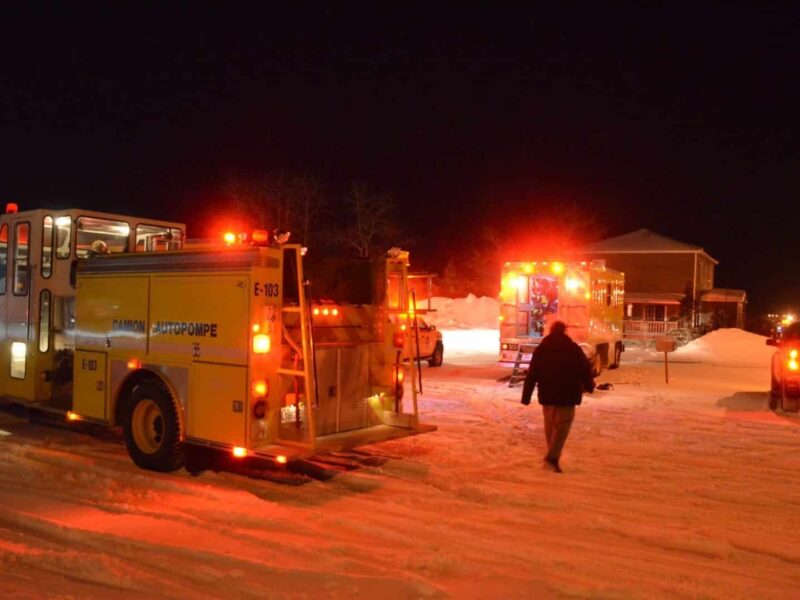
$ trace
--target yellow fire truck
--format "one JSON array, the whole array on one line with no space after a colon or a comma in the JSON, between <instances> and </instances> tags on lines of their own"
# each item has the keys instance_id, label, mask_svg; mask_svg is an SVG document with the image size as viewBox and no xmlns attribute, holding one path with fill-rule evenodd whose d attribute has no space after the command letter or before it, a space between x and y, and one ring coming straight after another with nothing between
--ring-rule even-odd
<instances>
[{"instance_id":1,"label":"yellow fire truck","mask_svg":"<svg viewBox=\"0 0 800 600\"><path fill-rule=\"evenodd\" d=\"M615 368L619 365L624 347L622 341L622 330L624 295L624 274L607 268L603 261L580 262L547 261L543 262L506 262L502 268L500 330L500 364L514 364L516 372L522 364L527 365L534 349L540 342L551 322L558 320L567 323L569 335L582 347L597 374L604 368Z\"/></svg>"},{"instance_id":2,"label":"yellow fire truck","mask_svg":"<svg viewBox=\"0 0 800 600\"><path fill-rule=\"evenodd\" d=\"M401 360L410 336L391 323L404 314L410 329L407 274L408 253L398 251L388 258L370 261L307 257L301 246L273 243L267 247L265 231L252 237L264 245L236 244L194 248L184 246L185 228L179 224L73 210L53 212L40 210L2 215L0 237L9 283L0 295L4 320L0 368L0 396L43 411L63 412L67 419L122 427L130 457L142 468L169 472L182 466L187 443L229 451L235 457L254 456L285 462L310 455L435 430L418 422L415 363ZM403 380L411 380L411 410L403 410Z\"/></svg>"}]
</instances>

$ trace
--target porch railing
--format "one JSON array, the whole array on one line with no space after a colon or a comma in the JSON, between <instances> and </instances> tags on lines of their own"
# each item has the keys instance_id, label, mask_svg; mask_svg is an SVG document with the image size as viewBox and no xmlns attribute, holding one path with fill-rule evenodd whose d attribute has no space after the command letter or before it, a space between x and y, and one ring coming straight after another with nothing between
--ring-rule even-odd
<instances>
[{"instance_id":1,"label":"porch railing","mask_svg":"<svg viewBox=\"0 0 800 600\"><path fill-rule=\"evenodd\" d=\"M669 332L678 329L678 323L673 321L656 321L634 320L623 320L623 332L625 337L654 337L665 336Z\"/></svg>"}]
</instances>

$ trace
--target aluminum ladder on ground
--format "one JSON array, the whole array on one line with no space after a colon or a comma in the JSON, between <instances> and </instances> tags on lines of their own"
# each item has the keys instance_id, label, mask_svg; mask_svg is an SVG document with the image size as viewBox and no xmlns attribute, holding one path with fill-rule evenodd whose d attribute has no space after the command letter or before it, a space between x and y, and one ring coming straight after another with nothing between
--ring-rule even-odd
<instances>
[{"instance_id":1,"label":"aluminum ladder on ground","mask_svg":"<svg viewBox=\"0 0 800 600\"><path fill-rule=\"evenodd\" d=\"M508 387L512 388L522 384L526 378L527 372L527 368L523 364L522 358L523 356L523 345L520 343L510 378L509 379Z\"/></svg>"}]
</instances>

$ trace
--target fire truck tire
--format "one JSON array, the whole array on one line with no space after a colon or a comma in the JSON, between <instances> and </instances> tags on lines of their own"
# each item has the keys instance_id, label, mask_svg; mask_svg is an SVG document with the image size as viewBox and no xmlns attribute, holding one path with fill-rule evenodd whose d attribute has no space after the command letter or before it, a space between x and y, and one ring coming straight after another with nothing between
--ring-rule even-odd
<instances>
[{"instance_id":1,"label":"fire truck tire","mask_svg":"<svg viewBox=\"0 0 800 600\"><path fill-rule=\"evenodd\" d=\"M443 361L443 346L442 342L437 341L433 352L428 362L430 367L438 367L442 365Z\"/></svg>"},{"instance_id":2,"label":"fire truck tire","mask_svg":"<svg viewBox=\"0 0 800 600\"><path fill-rule=\"evenodd\" d=\"M621 345L617 343L614 350L614 358L613 362L609 365L609 369L615 369L619 368L621 361L622 350Z\"/></svg>"},{"instance_id":3,"label":"fire truck tire","mask_svg":"<svg viewBox=\"0 0 800 600\"><path fill-rule=\"evenodd\" d=\"M179 418L176 405L168 388L162 381L155 379L147 379L135 387L127 398L124 425L124 435L128 452L134 463L141 468L161 472L171 472L183 467L185 460L184 444L181 440Z\"/></svg>"},{"instance_id":4,"label":"fire truck tire","mask_svg":"<svg viewBox=\"0 0 800 600\"><path fill-rule=\"evenodd\" d=\"M599 353L596 353L591 363L592 375L594 378L600 375L602 371L602 359Z\"/></svg>"}]
</instances>

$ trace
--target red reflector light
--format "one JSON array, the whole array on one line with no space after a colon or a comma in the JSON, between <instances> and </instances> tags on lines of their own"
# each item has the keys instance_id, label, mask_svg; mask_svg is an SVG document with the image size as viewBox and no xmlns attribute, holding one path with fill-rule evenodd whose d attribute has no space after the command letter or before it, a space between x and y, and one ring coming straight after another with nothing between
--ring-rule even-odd
<instances>
[{"instance_id":1,"label":"red reflector light","mask_svg":"<svg viewBox=\"0 0 800 600\"><path fill-rule=\"evenodd\" d=\"M259 229L253 231L251 235L251 239L252 243L257 244L266 244L268 241L268 231Z\"/></svg>"},{"instance_id":2,"label":"red reflector light","mask_svg":"<svg viewBox=\"0 0 800 600\"><path fill-rule=\"evenodd\" d=\"M393 337L393 345L397 348L403 348L405 343L405 336L403 332L396 332Z\"/></svg>"},{"instance_id":3,"label":"red reflector light","mask_svg":"<svg viewBox=\"0 0 800 600\"><path fill-rule=\"evenodd\" d=\"M278 455L275 459L276 462L280 464L286 464L288 459L287 458L285 455Z\"/></svg>"},{"instance_id":4,"label":"red reflector light","mask_svg":"<svg viewBox=\"0 0 800 600\"><path fill-rule=\"evenodd\" d=\"M232 455L237 458L243 458L247 456L248 452L246 448L242 447L233 447L232 450Z\"/></svg>"},{"instance_id":5,"label":"red reflector light","mask_svg":"<svg viewBox=\"0 0 800 600\"><path fill-rule=\"evenodd\" d=\"M6 205L5 212L8 214L13 213L17 213L18 211L18 207L17 203L7 203Z\"/></svg>"},{"instance_id":6,"label":"red reflector light","mask_svg":"<svg viewBox=\"0 0 800 600\"><path fill-rule=\"evenodd\" d=\"M127 363L127 367L128 369L133 370L141 368L142 364L138 359L130 359Z\"/></svg>"},{"instance_id":7,"label":"red reflector light","mask_svg":"<svg viewBox=\"0 0 800 600\"><path fill-rule=\"evenodd\" d=\"M269 335L263 334L256 334L253 338L253 352L257 354L261 354L270 352L271 347L271 341Z\"/></svg>"}]
</instances>

